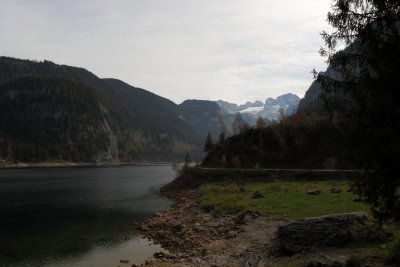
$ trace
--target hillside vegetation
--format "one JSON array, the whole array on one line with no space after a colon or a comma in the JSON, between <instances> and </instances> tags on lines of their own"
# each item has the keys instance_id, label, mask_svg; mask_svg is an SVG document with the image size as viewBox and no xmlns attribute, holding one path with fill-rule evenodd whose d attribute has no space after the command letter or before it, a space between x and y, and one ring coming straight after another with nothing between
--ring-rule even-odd
<instances>
[{"instance_id":1,"label":"hillside vegetation","mask_svg":"<svg viewBox=\"0 0 400 267\"><path fill-rule=\"evenodd\" d=\"M193 128L181 119L178 106L169 100L114 79L101 79L84 69L55 64L49 61L37 62L0 57L0 158L10 161L38 161L55 160L78 161L141 161L147 160L160 161L182 159L186 153L201 154L200 146L202 139Z\"/></svg>"},{"instance_id":2,"label":"hillside vegetation","mask_svg":"<svg viewBox=\"0 0 400 267\"><path fill-rule=\"evenodd\" d=\"M291 117L285 118L278 124L273 124L265 127L245 129L237 135L227 138L224 142L215 144L203 161L202 166L209 167L254 168L328 168L351 167L351 163L339 160L340 151L341 135L337 127L326 118L320 115L314 113L312 114L297 114Z\"/></svg>"}]
</instances>

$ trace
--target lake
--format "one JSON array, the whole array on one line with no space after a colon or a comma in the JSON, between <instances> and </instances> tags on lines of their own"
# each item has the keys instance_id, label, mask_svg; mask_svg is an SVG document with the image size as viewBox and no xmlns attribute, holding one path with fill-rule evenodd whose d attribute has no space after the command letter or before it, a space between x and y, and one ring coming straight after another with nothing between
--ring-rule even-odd
<instances>
[{"instance_id":1,"label":"lake","mask_svg":"<svg viewBox=\"0 0 400 267\"><path fill-rule=\"evenodd\" d=\"M159 195L159 188L173 179L175 174L170 165L147 165L139 166L84 168L9 169L0 170L0 266L118 266L121 259L126 259L133 263L140 263L155 252L163 249L141 237L135 229L134 223L142 221L171 205L171 201Z\"/></svg>"}]
</instances>

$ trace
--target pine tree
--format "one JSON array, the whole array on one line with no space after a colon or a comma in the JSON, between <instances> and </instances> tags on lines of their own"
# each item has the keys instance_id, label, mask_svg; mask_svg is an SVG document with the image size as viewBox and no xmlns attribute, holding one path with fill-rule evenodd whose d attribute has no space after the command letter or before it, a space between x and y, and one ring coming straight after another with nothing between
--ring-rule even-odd
<instances>
[{"instance_id":1,"label":"pine tree","mask_svg":"<svg viewBox=\"0 0 400 267\"><path fill-rule=\"evenodd\" d=\"M225 141L225 133L223 132L221 132L219 136L218 142L221 146Z\"/></svg>"},{"instance_id":2,"label":"pine tree","mask_svg":"<svg viewBox=\"0 0 400 267\"><path fill-rule=\"evenodd\" d=\"M214 145L214 143L210 133L208 133L204 146L204 152L208 153L209 152L213 149Z\"/></svg>"},{"instance_id":3,"label":"pine tree","mask_svg":"<svg viewBox=\"0 0 400 267\"><path fill-rule=\"evenodd\" d=\"M185 158L185 160L183 168L186 169L188 168L191 162L190 157L188 153L186 153Z\"/></svg>"},{"instance_id":4,"label":"pine tree","mask_svg":"<svg viewBox=\"0 0 400 267\"><path fill-rule=\"evenodd\" d=\"M249 130L249 126L244 120L239 112L238 111L235 115L234 120L232 126L234 134L239 134L244 133L248 128Z\"/></svg>"},{"instance_id":5,"label":"pine tree","mask_svg":"<svg viewBox=\"0 0 400 267\"><path fill-rule=\"evenodd\" d=\"M267 124L265 119L260 116L259 116L256 122L256 126L258 129L262 129L266 128Z\"/></svg>"},{"instance_id":6,"label":"pine tree","mask_svg":"<svg viewBox=\"0 0 400 267\"><path fill-rule=\"evenodd\" d=\"M339 123L347 142L343 146L347 148L349 159L355 160L359 167L365 170L363 177L356 179L354 186L357 192L371 204L375 213L380 219L400 221L400 196L398 192L400 187L400 176L398 170L400 163L400 106L399 102L400 96L400 1L390 0L385 1L371 0L336 0L328 17L328 22L335 28L334 32L329 34L325 32L322 35L326 45L321 51L322 56L327 56L331 68L338 74L334 77L322 73L317 76L328 102L336 96L341 95L341 102L340 112L329 110ZM345 50L336 51L337 44L343 42L349 46Z\"/></svg>"}]
</instances>

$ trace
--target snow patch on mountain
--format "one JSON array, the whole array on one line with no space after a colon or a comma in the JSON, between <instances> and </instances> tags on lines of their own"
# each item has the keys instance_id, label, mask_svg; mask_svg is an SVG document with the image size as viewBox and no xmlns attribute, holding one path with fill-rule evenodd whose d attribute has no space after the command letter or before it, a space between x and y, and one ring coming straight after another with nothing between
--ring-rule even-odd
<instances>
[{"instance_id":1,"label":"snow patch on mountain","mask_svg":"<svg viewBox=\"0 0 400 267\"><path fill-rule=\"evenodd\" d=\"M264 108L264 106L261 106L257 107L249 107L245 109L238 111L241 113L246 113L257 114L263 110Z\"/></svg>"},{"instance_id":2,"label":"snow patch on mountain","mask_svg":"<svg viewBox=\"0 0 400 267\"><path fill-rule=\"evenodd\" d=\"M294 94L289 93L276 97L278 98L267 98L264 103L260 101L251 102L249 101L242 105L239 105L221 100L216 101L220 108L223 114L229 115L234 114L238 112L244 115L247 115L243 118L246 119L250 125L254 124L254 123L259 116L264 118L270 121L279 121L281 113L288 116L292 115L296 110L300 100L298 96Z\"/></svg>"}]
</instances>

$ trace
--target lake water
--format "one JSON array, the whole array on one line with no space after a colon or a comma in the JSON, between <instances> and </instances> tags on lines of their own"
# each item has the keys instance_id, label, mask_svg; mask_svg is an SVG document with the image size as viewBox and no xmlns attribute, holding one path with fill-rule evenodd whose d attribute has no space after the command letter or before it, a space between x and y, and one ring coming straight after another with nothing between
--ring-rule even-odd
<instances>
[{"instance_id":1,"label":"lake water","mask_svg":"<svg viewBox=\"0 0 400 267\"><path fill-rule=\"evenodd\" d=\"M142 221L171 205L171 201L159 195L159 188L173 179L175 174L170 165L152 165L150 166L133 166L102 168L60 168L38 169L16 169L0 170L0 266L118 266L121 259L129 260L130 264L142 262L161 248L142 238L135 230L134 223Z\"/></svg>"}]
</instances>

